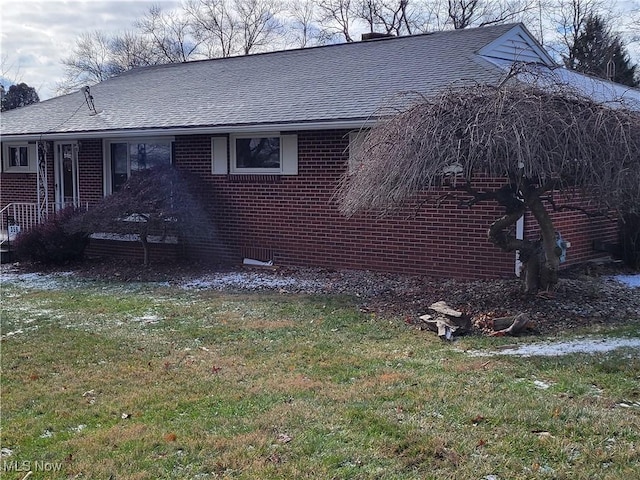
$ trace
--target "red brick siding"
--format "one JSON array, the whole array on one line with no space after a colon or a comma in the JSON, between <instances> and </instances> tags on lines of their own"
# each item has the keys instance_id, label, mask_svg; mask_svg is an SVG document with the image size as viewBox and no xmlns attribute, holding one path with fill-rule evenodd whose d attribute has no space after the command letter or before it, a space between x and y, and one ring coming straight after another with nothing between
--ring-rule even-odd
<instances>
[{"instance_id":1,"label":"red brick siding","mask_svg":"<svg viewBox=\"0 0 640 480\"><path fill-rule=\"evenodd\" d=\"M82 206L95 204L103 195L102 139L90 139L79 142L78 162L79 188L80 201ZM37 202L37 173L7 173L3 172L0 177L1 195L0 203L2 207L11 202ZM46 164L48 191L49 213L53 213L55 206L54 146L53 142L46 142L47 147Z\"/></svg>"},{"instance_id":2,"label":"red brick siding","mask_svg":"<svg viewBox=\"0 0 640 480\"><path fill-rule=\"evenodd\" d=\"M79 200L82 207L93 205L103 198L103 144L101 139L89 139L80 141L79 146L78 159L79 191Z\"/></svg>"},{"instance_id":3,"label":"red brick siding","mask_svg":"<svg viewBox=\"0 0 640 480\"><path fill-rule=\"evenodd\" d=\"M36 195L37 181L37 177L36 173L3 173L0 176L0 208L12 202L35 202L37 199Z\"/></svg>"},{"instance_id":4,"label":"red brick siding","mask_svg":"<svg viewBox=\"0 0 640 480\"><path fill-rule=\"evenodd\" d=\"M601 257L606 254L593 248L594 242L617 243L618 228L616 221L601 215L597 215L593 207L578 193L571 195L563 195L556 192L553 195L553 204L546 201L546 207L550 213L556 228L561 234L565 241L570 242L570 246L567 250L566 266ZM528 213L525 218L525 238L533 240L539 237L539 228L532 215ZM588 215L574 208L562 209L564 207L578 207L594 215Z\"/></svg>"},{"instance_id":5,"label":"red brick siding","mask_svg":"<svg viewBox=\"0 0 640 480\"><path fill-rule=\"evenodd\" d=\"M191 254L207 261L239 263L244 256L273 261L278 265L321 266L332 268L353 268L457 278L488 278L514 275L514 254L503 253L486 240L487 227L502 213L499 207L490 203L477 204L472 209L460 208L456 200L444 200L437 209L423 197L389 217L379 218L371 214L364 214L348 219L340 214L333 199L334 190L347 165L348 132L343 130L298 132L298 176L240 176L211 174L211 135L177 136L174 148L174 162L178 168L194 173L200 183L197 190L211 217L216 231L216 240L196 242L186 248ZM557 212L554 216L558 229L572 245L568 253L568 264L597 256L591 245L593 240L616 241L616 223L602 220L594 221L577 212ZM79 155L80 200L91 204L103 197L102 140L81 140ZM20 198L35 201L35 175L2 174L3 202ZM91 253L106 253L114 250L114 243L93 241L90 248ZM141 257L138 245L134 242L119 245L121 255ZM537 235L535 222L528 216L525 221L525 236L532 239ZM478 189L499 187L503 182L484 180L475 183ZM49 149L49 184L53 185L53 149ZM53 188L49 188L50 201L53 206Z\"/></svg>"},{"instance_id":6,"label":"red brick siding","mask_svg":"<svg viewBox=\"0 0 640 480\"><path fill-rule=\"evenodd\" d=\"M179 168L198 172L203 184L200 190L218 229L219 242L216 246L200 247L208 258L237 262L250 253L282 265L312 265L336 268L356 268L460 278L483 278L512 275L515 255L501 252L486 240L486 229L500 212L492 205L478 205L472 210L459 208L456 201L444 201L440 209L415 204L407 207L390 217L378 218L374 215L362 215L349 219L340 214L332 197L337 183L346 168L348 139L347 131L315 132L298 132L299 159L298 176L245 177L226 175L211 175L211 157L210 136L177 137L175 148L175 162Z\"/></svg>"}]
</instances>

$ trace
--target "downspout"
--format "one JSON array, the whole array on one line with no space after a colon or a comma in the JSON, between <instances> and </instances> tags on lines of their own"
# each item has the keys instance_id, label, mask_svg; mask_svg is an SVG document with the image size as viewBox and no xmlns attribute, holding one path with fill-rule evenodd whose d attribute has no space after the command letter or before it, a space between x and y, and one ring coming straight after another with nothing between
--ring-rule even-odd
<instances>
[{"instance_id":1,"label":"downspout","mask_svg":"<svg viewBox=\"0 0 640 480\"><path fill-rule=\"evenodd\" d=\"M524 240L524 214L517 220L516 225L515 236L517 240ZM520 277L523 264L520 259L520 250L516 250L515 255L515 273L516 277Z\"/></svg>"}]
</instances>

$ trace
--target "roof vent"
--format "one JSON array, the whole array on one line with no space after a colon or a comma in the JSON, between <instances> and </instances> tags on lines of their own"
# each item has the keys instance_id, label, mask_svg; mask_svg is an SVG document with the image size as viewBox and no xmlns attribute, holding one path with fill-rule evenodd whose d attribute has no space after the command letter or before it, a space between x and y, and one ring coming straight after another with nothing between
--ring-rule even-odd
<instances>
[{"instance_id":1,"label":"roof vent","mask_svg":"<svg viewBox=\"0 0 640 480\"><path fill-rule=\"evenodd\" d=\"M366 41L378 39L395 37L396 36L392 33L372 32L368 32L370 33L363 33L361 36L361 41Z\"/></svg>"}]
</instances>

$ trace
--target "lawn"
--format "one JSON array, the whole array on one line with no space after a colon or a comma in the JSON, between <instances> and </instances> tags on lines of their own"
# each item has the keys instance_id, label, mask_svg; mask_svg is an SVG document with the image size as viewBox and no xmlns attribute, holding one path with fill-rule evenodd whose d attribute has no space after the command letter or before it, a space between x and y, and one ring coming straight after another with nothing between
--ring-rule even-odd
<instances>
[{"instance_id":1,"label":"lawn","mask_svg":"<svg viewBox=\"0 0 640 480\"><path fill-rule=\"evenodd\" d=\"M607 354L537 358L471 356L467 351L493 349L508 343L538 340L465 337L453 343L442 343L434 334L413 328L401 318L384 318L360 311L354 298L344 296L222 292L205 289L185 289L165 284L69 281L68 288L32 287L9 282L2 285L2 433L2 478L11 479L296 479L632 479L640 473L640 360L635 351L621 349ZM638 337L640 330L636 324L622 333Z\"/></svg>"}]
</instances>

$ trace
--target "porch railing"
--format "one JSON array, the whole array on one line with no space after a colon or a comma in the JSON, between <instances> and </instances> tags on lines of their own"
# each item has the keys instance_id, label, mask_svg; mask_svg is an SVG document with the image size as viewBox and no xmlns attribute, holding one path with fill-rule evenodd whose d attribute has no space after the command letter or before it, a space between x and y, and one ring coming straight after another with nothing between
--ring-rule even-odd
<instances>
[{"instance_id":1,"label":"porch railing","mask_svg":"<svg viewBox=\"0 0 640 480\"><path fill-rule=\"evenodd\" d=\"M3 244L14 239L18 232L29 230L39 223L39 219L37 203L23 202L15 202L7 205L0 210L0 244Z\"/></svg>"}]
</instances>

